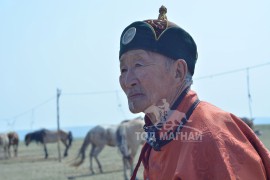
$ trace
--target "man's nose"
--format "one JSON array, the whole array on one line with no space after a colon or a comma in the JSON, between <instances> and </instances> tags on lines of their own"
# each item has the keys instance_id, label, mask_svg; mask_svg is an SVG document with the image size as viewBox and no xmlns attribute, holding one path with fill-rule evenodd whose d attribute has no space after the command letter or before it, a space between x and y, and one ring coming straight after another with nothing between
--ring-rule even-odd
<instances>
[{"instance_id":1,"label":"man's nose","mask_svg":"<svg viewBox=\"0 0 270 180\"><path fill-rule=\"evenodd\" d=\"M137 85L137 78L133 70L132 69L128 71L125 78L125 86L129 88Z\"/></svg>"}]
</instances>

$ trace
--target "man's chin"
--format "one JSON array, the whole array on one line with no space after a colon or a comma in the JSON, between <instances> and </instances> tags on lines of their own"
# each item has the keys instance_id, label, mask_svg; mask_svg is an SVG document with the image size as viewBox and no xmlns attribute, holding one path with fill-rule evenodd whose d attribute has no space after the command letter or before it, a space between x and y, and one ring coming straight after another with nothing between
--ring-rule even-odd
<instances>
[{"instance_id":1,"label":"man's chin","mask_svg":"<svg viewBox=\"0 0 270 180\"><path fill-rule=\"evenodd\" d=\"M142 112L144 111L142 111L137 108L131 107L129 107L130 112L134 113L134 114Z\"/></svg>"},{"instance_id":2,"label":"man's chin","mask_svg":"<svg viewBox=\"0 0 270 180\"><path fill-rule=\"evenodd\" d=\"M143 114L146 108L147 108L146 104L141 101L128 101L129 109L132 113L139 113L143 112Z\"/></svg>"},{"instance_id":3,"label":"man's chin","mask_svg":"<svg viewBox=\"0 0 270 180\"><path fill-rule=\"evenodd\" d=\"M139 113L144 111L144 109L142 107L134 105L134 103L129 103L129 109L132 113L136 114L134 113Z\"/></svg>"}]
</instances>

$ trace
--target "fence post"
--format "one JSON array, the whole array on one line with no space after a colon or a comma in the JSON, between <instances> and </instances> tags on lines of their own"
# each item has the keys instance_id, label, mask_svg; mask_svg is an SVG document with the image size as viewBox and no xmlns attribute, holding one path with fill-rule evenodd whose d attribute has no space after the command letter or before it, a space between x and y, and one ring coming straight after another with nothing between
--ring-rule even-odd
<instances>
[{"instance_id":1,"label":"fence post","mask_svg":"<svg viewBox=\"0 0 270 180\"><path fill-rule=\"evenodd\" d=\"M59 101L61 93L61 90L59 89L57 89L57 125L58 139L57 143L58 147L58 159L60 163L61 161L61 157L60 142L60 138L59 134L60 126L60 120L59 105Z\"/></svg>"},{"instance_id":2,"label":"fence post","mask_svg":"<svg viewBox=\"0 0 270 180\"><path fill-rule=\"evenodd\" d=\"M250 118L253 122L252 108L252 100L250 90L250 84L249 73L249 69L248 67L246 73L247 71L247 92L248 90L247 94L248 92L248 96L249 110Z\"/></svg>"}]
</instances>

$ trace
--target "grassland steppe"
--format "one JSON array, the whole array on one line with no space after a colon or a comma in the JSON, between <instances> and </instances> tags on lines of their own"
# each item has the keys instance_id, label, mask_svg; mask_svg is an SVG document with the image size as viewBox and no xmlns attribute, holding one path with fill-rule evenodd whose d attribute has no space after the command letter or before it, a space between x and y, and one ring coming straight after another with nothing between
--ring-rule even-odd
<instances>
[{"instance_id":1,"label":"grassland steppe","mask_svg":"<svg viewBox=\"0 0 270 180\"><path fill-rule=\"evenodd\" d=\"M102 164L104 173L100 174L97 165L94 160L94 169L96 173L94 175L90 174L89 167L89 156L90 148L89 146L86 152L87 157L82 165L77 168L70 165L73 161L76 156L81 145L84 139L75 139L69 151L69 156L65 158L62 158L61 162L58 161L58 157L57 144L48 144L47 149L48 149L49 157L48 159L44 159L44 154L43 147L39 144L31 143L27 148L23 142L20 142L18 157L13 157L9 159L3 159L3 153L0 149L0 179L3 180L65 180L69 179L84 180L119 180L123 179L122 165L122 161L120 153L117 148L113 147L106 146L102 152L100 153L99 158ZM263 132L260 138L267 148L270 150L270 125L258 125L255 129L259 129ZM142 176L143 169L141 166L138 173L138 179L143 179ZM140 152L138 152L135 161L136 163ZM65 147L60 145L62 153Z\"/></svg>"}]
</instances>

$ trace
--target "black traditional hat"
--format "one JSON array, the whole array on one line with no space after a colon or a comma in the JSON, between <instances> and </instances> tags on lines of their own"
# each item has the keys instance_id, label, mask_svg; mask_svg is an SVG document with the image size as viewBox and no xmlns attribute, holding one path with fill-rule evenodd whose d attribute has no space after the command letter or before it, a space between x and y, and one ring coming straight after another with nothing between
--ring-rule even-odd
<instances>
[{"instance_id":1,"label":"black traditional hat","mask_svg":"<svg viewBox=\"0 0 270 180\"><path fill-rule=\"evenodd\" d=\"M120 47L119 58L126 52L130 50L141 49L156 52L175 60L179 59L183 59L186 61L189 71L192 75L194 74L195 64L197 60L197 47L191 35L177 25L167 20L166 14L167 10L163 5L159 10L159 15L158 19L154 19L142 21L138 21L133 23L126 27L122 33L120 41Z\"/></svg>"}]
</instances>

